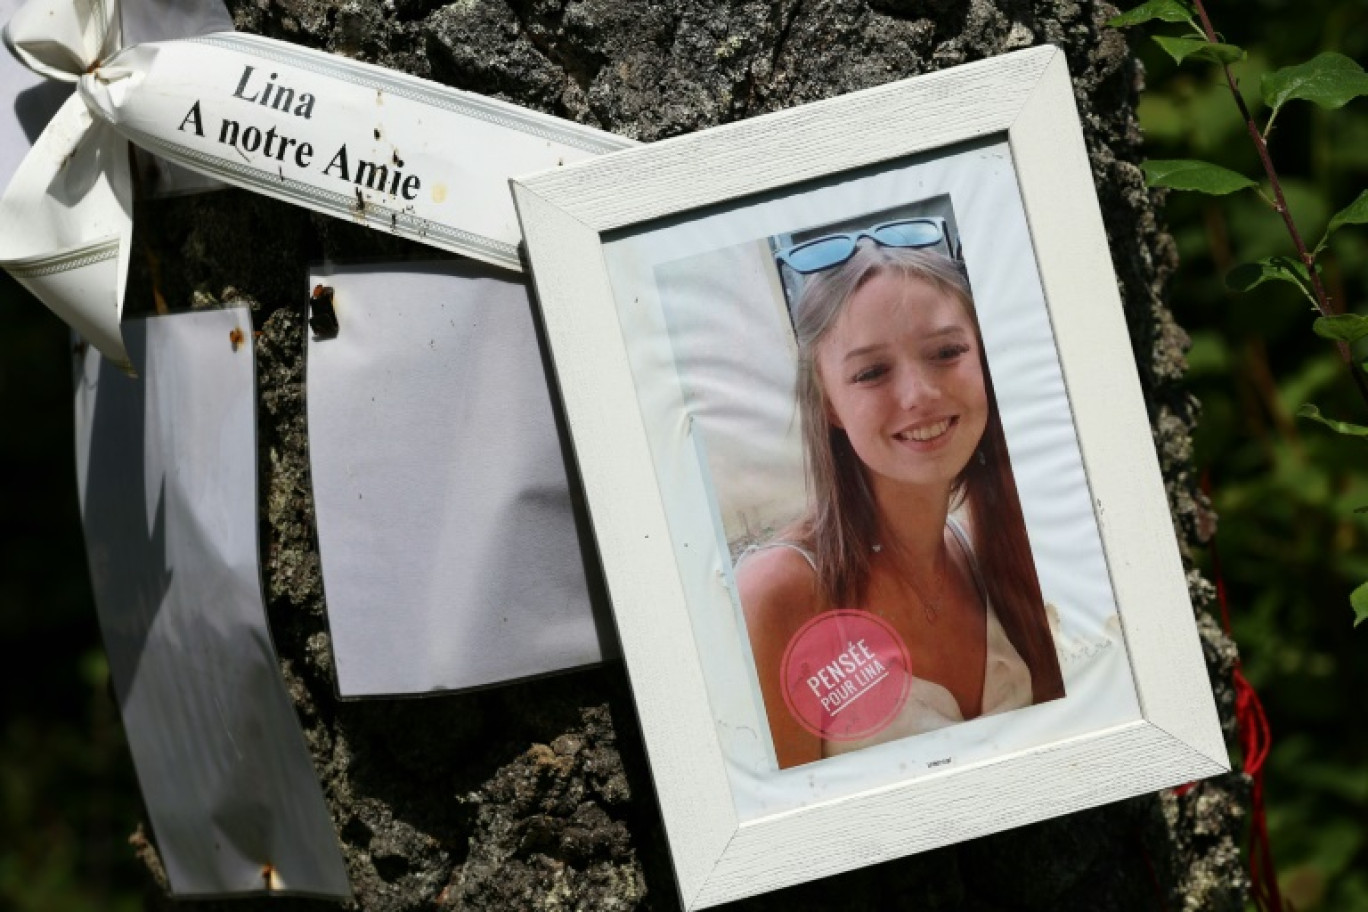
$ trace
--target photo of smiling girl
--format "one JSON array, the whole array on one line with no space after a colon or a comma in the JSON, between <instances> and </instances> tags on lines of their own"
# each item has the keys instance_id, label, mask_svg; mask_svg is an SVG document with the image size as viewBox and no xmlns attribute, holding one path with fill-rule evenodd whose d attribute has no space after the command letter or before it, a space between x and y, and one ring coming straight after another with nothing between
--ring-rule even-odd
<instances>
[{"instance_id":1,"label":"photo of smiling girl","mask_svg":"<svg viewBox=\"0 0 1368 912\"><path fill-rule=\"evenodd\" d=\"M804 276L802 292L792 311L799 355L796 388L808 492L806 513L765 543L749 550L737 564L737 586L780 769L1063 697L1061 672L1032 556L963 262L936 249L948 247L943 219L919 217L811 240L776 252L778 262ZM867 723L853 726L850 711L859 699Z\"/></svg>"}]
</instances>

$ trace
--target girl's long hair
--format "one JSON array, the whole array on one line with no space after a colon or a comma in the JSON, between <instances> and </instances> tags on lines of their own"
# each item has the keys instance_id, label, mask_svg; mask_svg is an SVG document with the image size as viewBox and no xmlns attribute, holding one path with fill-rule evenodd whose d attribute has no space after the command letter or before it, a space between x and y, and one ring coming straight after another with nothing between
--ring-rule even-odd
<instances>
[{"instance_id":1,"label":"girl's long hair","mask_svg":"<svg viewBox=\"0 0 1368 912\"><path fill-rule=\"evenodd\" d=\"M804 445L809 507L798 534L814 552L819 586L828 603L836 607L861 604L869 581L871 556L878 541L878 515L866 468L855 453L845 431L830 424L815 353L853 294L874 276L887 272L931 284L961 302L975 327L989 412L982 440L952 488L952 509L963 503L969 515L972 545L989 599L1007 635L1031 671L1034 703L1044 702L1064 695L1061 673L1033 561L968 280L960 263L926 249L888 248L864 242L845 264L812 276L793 311L798 347L797 395Z\"/></svg>"}]
</instances>

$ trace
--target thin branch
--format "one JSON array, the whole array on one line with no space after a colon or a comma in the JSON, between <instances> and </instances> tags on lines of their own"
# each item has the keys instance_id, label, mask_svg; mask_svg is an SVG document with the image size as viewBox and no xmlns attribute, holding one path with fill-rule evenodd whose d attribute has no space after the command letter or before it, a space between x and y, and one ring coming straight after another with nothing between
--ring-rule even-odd
<instances>
[{"instance_id":1,"label":"thin branch","mask_svg":"<svg viewBox=\"0 0 1368 912\"><path fill-rule=\"evenodd\" d=\"M1314 295L1316 308L1322 316L1333 316L1339 312L1325 290L1315 268L1315 255L1309 250L1296 226L1286 202L1280 181L1262 134L1252 117L1227 64L1220 64L1231 93L1260 159L1274 195L1273 207L1281 217L1302 263L1306 266ZM1341 359L1348 369L1362 400L1368 406L1368 379L1354 362L1352 353L1347 343L1341 341L1335 343ZM1207 39L1210 43L1220 43L1202 0L1193 0Z\"/></svg>"},{"instance_id":2,"label":"thin branch","mask_svg":"<svg viewBox=\"0 0 1368 912\"><path fill-rule=\"evenodd\" d=\"M1270 135L1274 125L1278 112L1279 108L1274 108L1271 112L1269 118L1262 131L1261 137L1265 143Z\"/></svg>"}]
</instances>

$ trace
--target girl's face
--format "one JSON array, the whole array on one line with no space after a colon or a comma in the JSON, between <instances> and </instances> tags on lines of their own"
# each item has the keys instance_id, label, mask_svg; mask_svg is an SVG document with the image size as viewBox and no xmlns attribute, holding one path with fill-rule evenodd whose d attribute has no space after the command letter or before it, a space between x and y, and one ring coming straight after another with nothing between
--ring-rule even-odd
<instances>
[{"instance_id":1,"label":"girl's face","mask_svg":"<svg viewBox=\"0 0 1368 912\"><path fill-rule=\"evenodd\" d=\"M817 347L815 361L831 424L845 430L855 452L872 474L876 489L885 482L949 488L970 460L984 432L989 412L977 335L966 307L953 295L925 281L883 271L868 280L851 296L830 331Z\"/></svg>"}]
</instances>

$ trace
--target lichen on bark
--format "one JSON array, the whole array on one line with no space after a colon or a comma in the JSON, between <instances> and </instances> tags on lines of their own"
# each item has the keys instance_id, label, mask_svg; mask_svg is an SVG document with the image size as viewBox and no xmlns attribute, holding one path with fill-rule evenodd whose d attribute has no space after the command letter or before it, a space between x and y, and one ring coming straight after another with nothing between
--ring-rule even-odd
<instances>
[{"instance_id":1,"label":"lichen on bark","mask_svg":"<svg viewBox=\"0 0 1368 912\"><path fill-rule=\"evenodd\" d=\"M677 909L667 850L622 666L466 694L402 701L338 702L334 693L309 481L303 374L307 262L321 256L414 257L433 251L236 191L139 205L136 214L140 258L130 289L131 307L159 292L173 308L238 296L251 302L257 324L263 565L272 635L344 848L358 910ZM1177 256L1136 163L1142 158L1135 108L1143 73L1121 35L1102 26L1114 9L1082 0L686 0L228 0L238 28L343 54L650 141L1045 42L1055 43L1066 55L1180 543L1185 555L1208 535L1214 520L1192 477L1190 436L1197 409L1182 385L1186 339L1162 301ZM742 902L736 908L770 910L917 908L931 910L1239 910L1246 885L1235 843L1247 797L1239 775L1203 782L1187 793L1136 798ZM1189 576L1207 662L1229 734L1234 647L1205 613L1211 588L1194 570ZM260 904L272 910L336 908L320 901L273 899ZM255 902L194 903L192 909L251 909ZM150 876L149 907L170 907ZM138 851L155 871L155 850L139 835Z\"/></svg>"}]
</instances>

